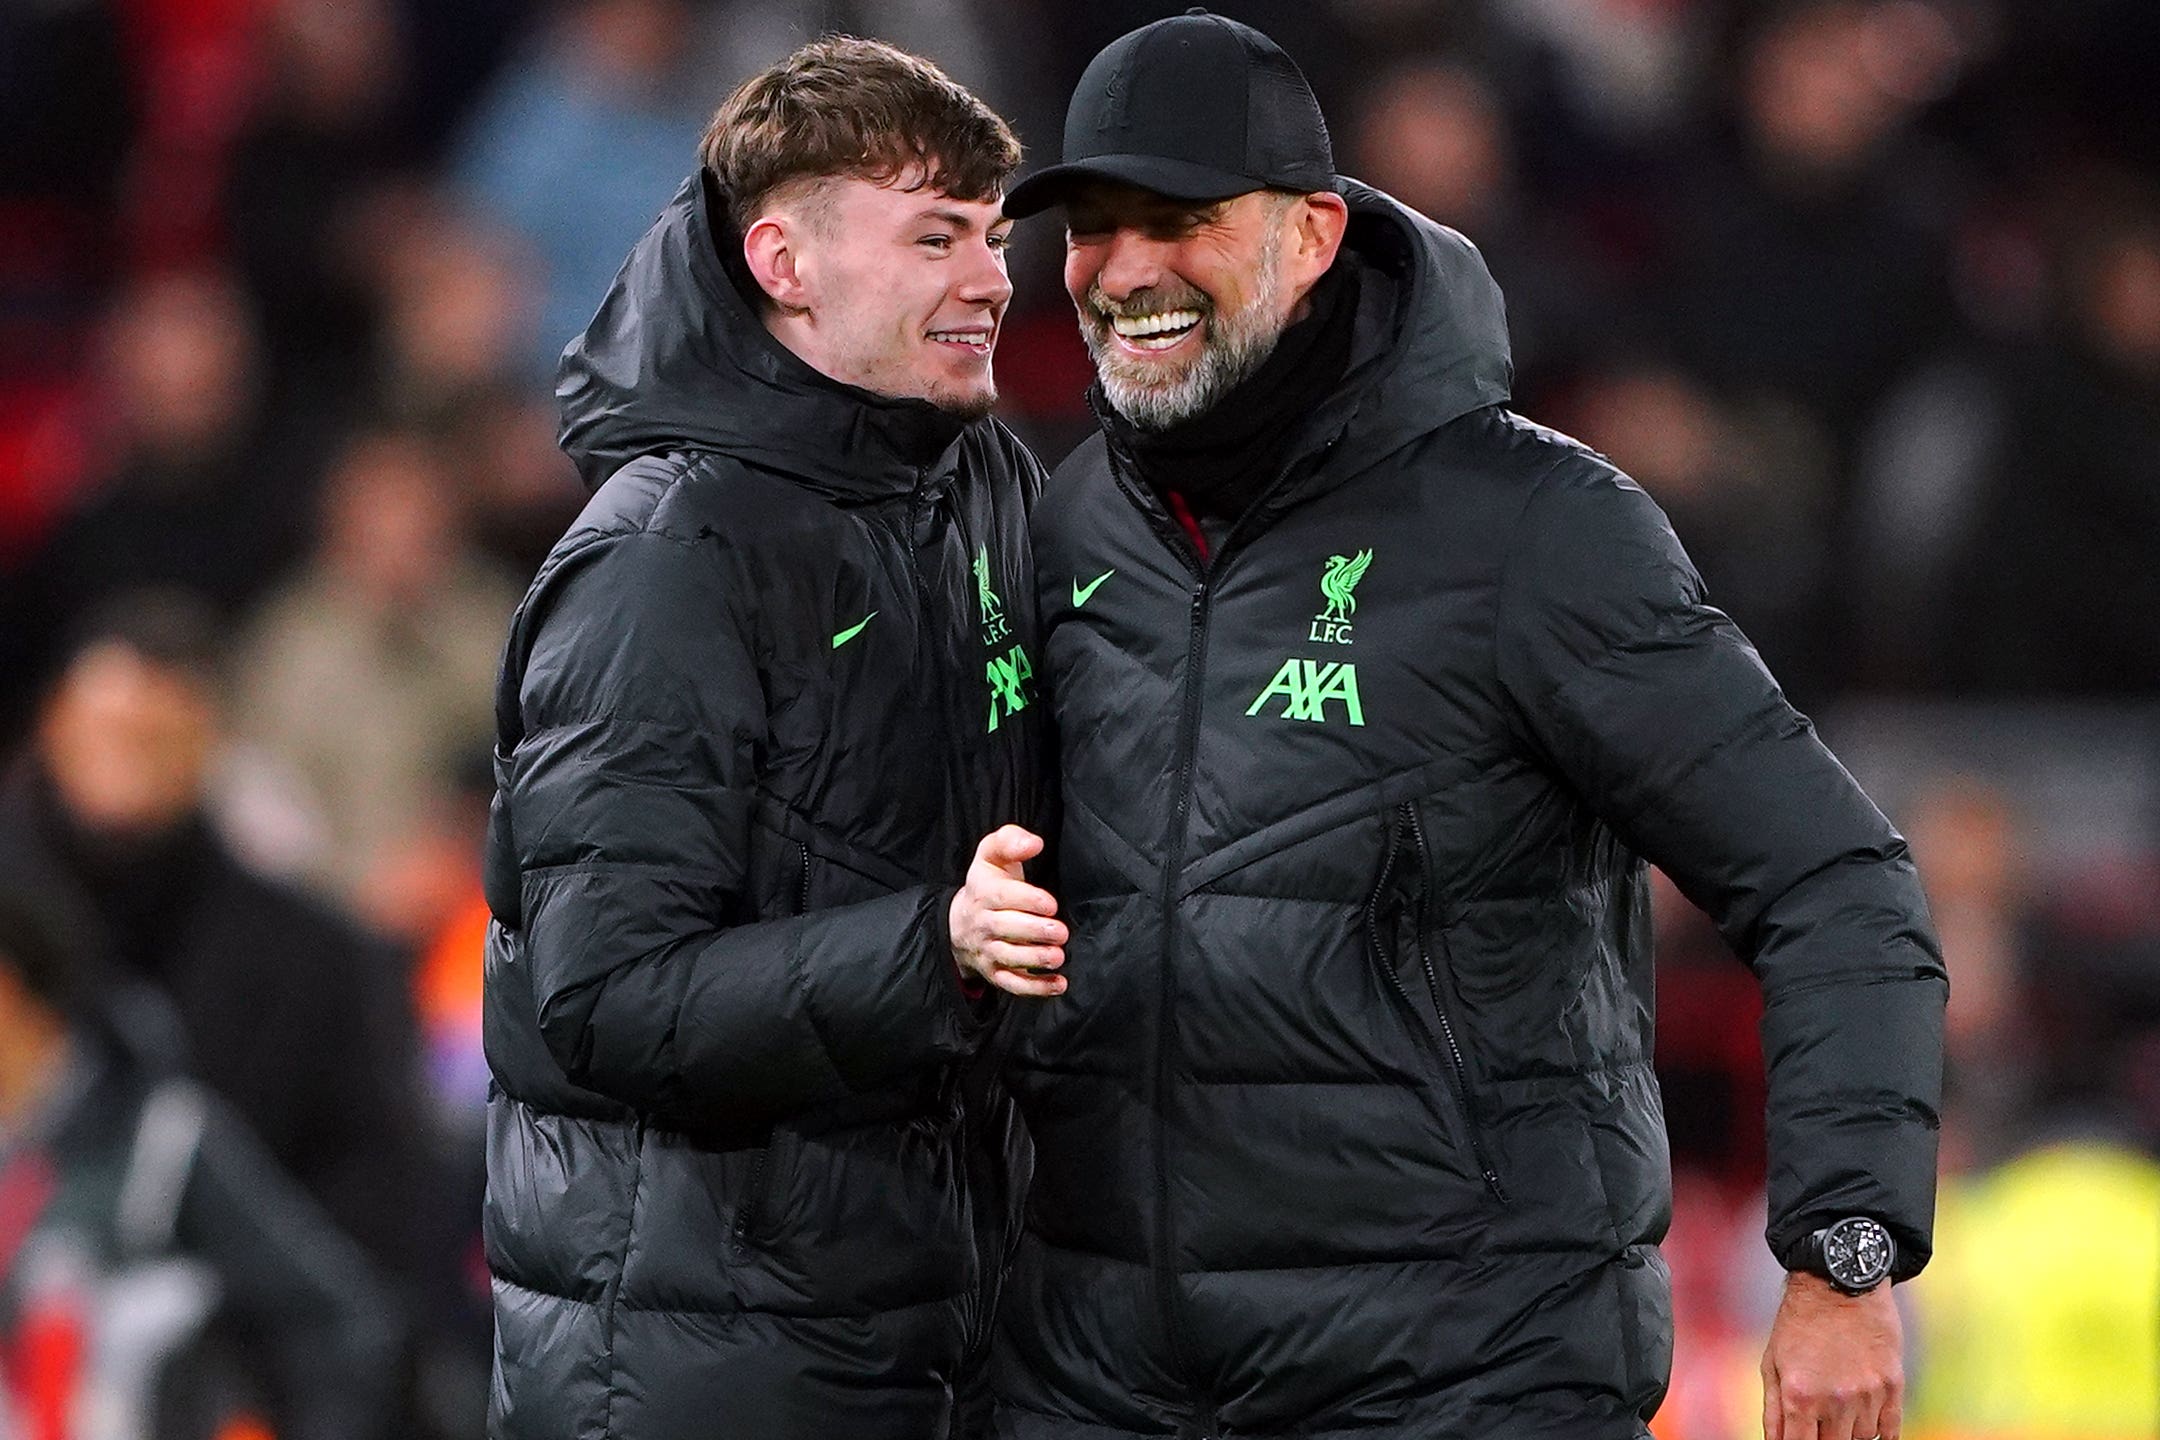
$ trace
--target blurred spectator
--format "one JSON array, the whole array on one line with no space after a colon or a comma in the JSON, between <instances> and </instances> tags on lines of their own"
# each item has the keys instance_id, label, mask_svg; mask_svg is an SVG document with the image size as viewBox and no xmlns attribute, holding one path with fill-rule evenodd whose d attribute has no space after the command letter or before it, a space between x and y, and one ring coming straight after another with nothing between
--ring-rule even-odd
<instances>
[{"instance_id":1,"label":"blurred spectator","mask_svg":"<svg viewBox=\"0 0 2160 1440\"><path fill-rule=\"evenodd\" d=\"M430 1095L446 1128L471 1142L482 1138L489 1076L481 1046L483 949L490 913L484 900L479 863L495 788L490 753L481 752L458 778L457 792L438 813L432 833L442 836L457 853L436 860L453 891L430 917L432 928L421 938L414 978L415 997ZM484 1180L477 1144L469 1150L475 1182ZM475 1216L480 1196L477 1187L473 1194ZM431 883L438 890L446 888L442 878Z\"/></svg>"},{"instance_id":2,"label":"blurred spectator","mask_svg":"<svg viewBox=\"0 0 2160 1440\"><path fill-rule=\"evenodd\" d=\"M72 952L61 927L25 894L0 891L0 1358L0 1432L45 1438L125 1433L146 1440L217 1440L262 1411L285 1440L371 1440L386 1435L395 1326L389 1299L358 1250L274 1164L236 1116L199 1087L146 1070L98 1021L84 958Z\"/></svg>"},{"instance_id":3,"label":"blurred spectator","mask_svg":"<svg viewBox=\"0 0 2160 1440\"><path fill-rule=\"evenodd\" d=\"M254 47L261 0L113 0L142 102L143 124L127 160L123 228L132 261L143 272L203 266L218 256L224 238L222 197L229 152L255 92Z\"/></svg>"},{"instance_id":4,"label":"blurred spectator","mask_svg":"<svg viewBox=\"0 0 2160 1440\"><path fill-rule=\"evenodd\" d=\"M1907 1432L1919 1440L2125 1440L2152 1435L2160 1414L2160 1165L2154 1156L2160 1112L2141 1111L2138 1072L2160 1049L2160 940L2148 878L2128 905L2110 890L2063 897L2044 925L2031 931L2013 1002L2018 1025L2040 1044L2038 1103L2023 1125L2024 1140L2005 1160L1945 1181L1939 1205L1937 1264L1912 1285L1920 1363Z\"/></svg>"},{"instance_id":5,"label":"blurred spectator","mask_svg":"<svg viewBox=\"0 0 2160 1440\"><path fill-rule=\"evenodd\" d=\"M2160 166L2160 111L2146 95L2148 78L2160 70L2160 9L2145 0L2059 0L2051 5L1998 0L1988 7L2006 32L2004 64L1987 99L1988 107L2023 127L2046 132L2084 151L2105 151L2150 173Z\"/></svg>"},{"instance_id":6,"label":"blurred spectator","mask_svg":"<svg viewBox=\"0 0 2160 1440\"><path fill-rule=\"evenodd\" d=\"M0 6L0 615L20 615L24 602L12 595L10 573L19 551L37 542L88 468L82 440L92 325L112 282L121 249L117 232L122 169L140 120L131 67L114 6L101 0ZM0 677L15 672L20 648L0 629ZM0 678L0 745L8 732L9 681Z\"/></svg>"},{"instance_id":7,"label":"blurred spectator","mask_svg":"<svg viewBox=\"0 0 2160 1440\"><path fill-rule=\"evenodd\" d=\"M114 6L97 0L0 7L0 213L0 398L14 400L17 389L75 367L80 336L119 257L115 232L122 168L139 120L128 59ZM20 423L16 404L0 409L0 438ZM0 476L0 502L10 501L4 474Z\"/></svg>"},{"instance_id":8,"label":"blurred spectator","mask_svg":"<svg viewBox=\"0 0 2160 1440\"><path fill-rule=\"evenodd\" d=\"M226 198L234 262L251 296L271 362L281 374L305 373L285 389L309 391L345 383L364 361L373 317L364 286L357 221L365 202L396 157L391 122L400 79L398 39L386 0L275 0L266 20L264 82L232 155Z\"/></svg>"},{"instance_id":9,"label":"blurred spectator","mask_svg":"<svg viewBox=\"0 0 2160 1440\"><path fill-rule=\"evenodd\" d=\"M463 0L447 6L436 0L396 0L406 79L404 102L405 128L418 156L436 162L456 122L509 56L517 50L558 0Z\"/></svg>"},{"instance_id":10,"label":"blurred spectator","mask_svg":"<svg viewBox=\"0 0 2160 1440\"><path fill-rule=\"evenodd\" d=\"M1766 1266L1775 1269L1762 1237L1763 1198L1760 1193L1738 1192L1691 1166L1675 1163L1672 1226L1660 1248L1672 1273L1674 1293L1674 1363L1669 1390L1651 1426L1657 1440L1759 1440L1762 1390L1759 1370L1768 1325L1738 1279Z\"/></svg>"},{"instance_id":11,"label":"blurred spectator","mask_svg":"<svg viewBox=\"0 0 2160 1440\"><path fill-rule=\"evenodd\" d=\"M1749 1200L1757 1216L1763 1213L1760 1195L1766 1157L1764 1064L1757 1025L1761 1010L1760 987L1706 915L1686 900L1662 872L1653 872L1651 892L1656 953L1657 1064L1674 1167L1701 1179L1690 1196Z\"/></svg>"},{"instance_id":12,"label":"blurred spectator","mask_svg":"<svg viewBox=\"0 0 2160 1440\"><path fill-rule=\"evenodd\" d=\"M90 625L42 705L34 748L0 791L0 873L34 885L94 920L121 974L156 984L171 998L181 1033L169 1040L175 1058L232 1103L286 1169L386 1267L438 1285L441 1237L430 1233L426 1160L404 965L332 911L239 865L203 813L213 757L220 735L210 620L175 598L121 597Z\"/></svg>"},{"instance_id":13,"label":"blurred spectator","mask_svg":"<svg viewBox=\"0 0 2160 1440\"><path fill-rule=\"evenodd\" d=\"M328 425L321 416L267 407L257 335L229 276L208 271L164 275L138 284L116 305L107 333L104 429L109 460L98 486L21 565L18 606L0 640L0 710L16 709L43 678L52 642L109 594L140 585L173 585L203 595L228 616L257 598L297 556L303 543L317 453Z\"/></svg>"},{"instance_id":14,"label":"blurred spectator","mask_svg":"<svg viewBox=\"0 0 2160 1440\"><path fill-rule=\"evenodd\" d=\"M531 339L536 290L521 271L509 241L495 231L460 216L438 195L420 186L391 184L372 196L358 227L382 321L368 386L371 411L393 422L442 432L454 429L509 390L546 393L522 373Z\"/></svg>"},{"instance_id":15,"label":"blurred spectator","mask_svg":"<svg viewBox=\"0 0 2160 1440\"><path fill-rule=\"evenodd\" d=\"M1901 27L1928 7L1871 0L1807 0L1793 5L1759 7L1735 63L1737 149L1695 167L1680 207L1662 308L1686 364L1736 400L1788 411L1797 442L1829 457L1840 478L1866 416L1889 382L1937 343L1947 324L1946 227L1956 201L1950 175L1914 138L1910 124L1921 103L1948 82L1936 70L1907 74L1907 49L1941 69L1957 61L1911 44Z\"/></svg>"},{"instance_id":16,"label":"blurred spectator","mask_svg":"<svg viewBox=\"0 0 2160 1440\"><path fill-rule=\"evenodd\" d=\"M1 229L11 246L39 242L98 242L99 221L109 216L137 119L120 19L107 0L55 0L40 5L11 5L0 11L0 124L9 141L0 151L0 213L12 222ZM69 263L71 257L57 247L49 253L55 263ZM28 253L9 249L7 260L19 263ZM8 289L10 302L31 300Z\"/></svg>"},{"instance_id":17,"label":"blurred spectator","mask_svg":"<svg viewBox=\"0 0 2160 1440\"><path fill-rule=\"evenodd\" d=\"M1209 7L1260 29L1298 60L1326 116L1348 115L1380 62L1395 55L1438 49L1471 54L1490 31L1487 0L1241 0L1237 4ZM1067 97L1089 59L1114 37L1180 9L1154 0L1099 0L1085 5L1043 5L1036 12L1034 31L1048 40L1045 82L1056 96ZM1056 152L1056 123L1023 135L1034 163ZM926 53L938 53L935 33L920 36ZM1342 136L1336 136L1338 161L1347 153Z\"/></svg>"},{"instance_id":18,"label":"blurred spectator","mask_svg":"<svg viewBox=\"0 0 2160 1440\"><path fill-rule=\"evenodd\" d=\"M263 610L236 666L236 728L297 779L321 840L309 876L388 931L424 938L443 917L440 909L406 922L397 912L420 896L404 858L431 829L431 816L449 797L462 762L485 753L493 737L492 681L518 588L474 558L465 542L454 477L437 448L417 434L383 431L363 436L348 448L327 479L320 541L315 558ZM443 873L433 859L417 869L419 878ZM405 877L395 886L382 883L391 872Z\"/></svg>"},{"instance_id":19,"label":"blurred spectator","mask_svg":"<svg viewBox=\"0 0 2160 1440\"><path fill-rule=\"evenodd\" d=\"M2053 1140L1988 1171L1946 1181L1938 1203L1936 1261L1910 1288L1918 1363L1905 1433L1912 1440L2142 1440L2153 1435L2160 1406L2160 1173L2160 1162L2116 1139L2083 1135Z\"/></svg>"},{"instance_id":20,"label":"blurred spectator","mask_svg":"<svg viewBox=\"0 0 2160 1440\"><path fill-rule=\"evenodd\" d=\"M1643 361L1613 361L1593 367L1556 408L1564 427L1609 456L1666 509L1714 604L1732 615L1798 704L1807 709L1825 693L1838 656L1829 650L1821 621L1828 555L1825 540L1831 500L1827 457L1807 449L1808 428L1766 396L1750 404L1724 398L1715 388L1673 366Z\"/></svg>"},{"instance_id":21,"label":"blurred spectator","mask_svg":"<svg viewBox=\"0 0 2160 1440\"><path fill-rule=\"evenodd\" d=\"M409 851L415 888L424 888L437 903L430 910L433 931L422 938L415 976L415 998L428 1091L436 1126L449 1142L442 1180L456 1202L452 1209L468 1222L461 1270L468 1315L484 1358L492 1324L490 1283L481 1242L479 1218L485 1191L485 1131L490 1075L484 1051L482 1006L485 938L493 917L483 894L478 864L495 787L489 752L483 752L472 769L460 777L458 792ZM419 867L432 862L434 873L420 877ZM445 1433L455 1436L466 1432L453 1424Z\"/></svg>"},{"instance_id":22,"label":"blurred spectator","mask_svg":"<svg viewBox=\"0 0 2160 1440\"><path fill-rule=\"evenodd\" d=\"M2000 1157L2029 1098L2035 1062L2033 1032L2016 1003L2018 953L2030 914L2026 889L2029 861L2019 822L2004 795L1978 778L1951 773L1924 785L1901 818L1923 877L1951 976L1951 996L1946 1015L1946 1095L1942 1165L1953 1173Z\"/></svg>"},{"instance_id":23,"label":"blurred spectator","mask_svg":"<svg viewBox=\"0 0 2160 1440\"><path fill-rule=\"evenodd\" d=\"M1649 5L1630 0L1494 0L1493 8L1510 24L1549 48L1557 62L1568 103L1593 129L1637 142L1669 131L1683 119L1693 95L1698 47L1714 6L1705 0L1669 0Z\"/></svg>"},{"instance_id":24,"label":"blurred spectator","mask_svg":"<svg viewBox=\"0 0 2160 1440\"><path fill-rule=\"evenodd\" d=\"M2148 183L2116 179L2076 207L2065 247L2066 330L2061 346L2033 356L2005 379L2000 437L1966 547L1956 560L1943 638L1950 682L1969 691L2153 695L2160 684L2160 570L2152 561L2160 534L2160 484L2155 483L2155 455L2160 455L2160 204Z\"/></svg>"},{"instance_id":25,"label":"blurred spectator","mask_svg":"<svg viewBox=\"0 0 2160 1440\"><path fill-rule=\"evenodd\" d=\"M469 118L450 167L459 193L481 214L520 238L533 259L517 283L538 298L534 348L516 356L517 373L537 381L551 381L561 350L589 321L622 259L693 165L698 137L715 96L685 64L684 36L695 28L686 0L574 0L563 7L535 50L502 73Z\"/></svg>"},{"instance_id":26,"label":"blurred spectator","mask_svg":"<svg viewBox=\"0 0 2160 1440\"><path fill-rule=\"evenodd\" d=\"M1961 622L1951 592L1961 556L1969 551L1980 495L1999 449L2004 424L2001 367L1984 348L1960 346L1918 368L1893 390L1869 426L1855 461L1849 547L1844 559L1843 669L1849 686L1877 693L1942 693L1955 665L1949 633Z\"/></svg>"},{"instance_id":27,"label":"blurred spectator","mask_svg":"<svg viewBox=\"0 0 2160 1440\"><path fill-rule=\"evenodd\" d=\"M1574 359L1597 332L1592 317L1611 306L1610 292L1594 275L1597 264L1561 211L1526 205L1510 123L1498 96L1479 74L1457 60L1431 56L1399 63L1362 92L1345 145L1349 172L1468 236L1482 251L1506 298L1511 349L1526 392L1535 392L1548 372Z\"/></svg>"},{"instance_id":28,"label":"blurred spectator","mask_svg":"<svg viewBox=\"0 0 2160 1440\"><path fill-rule=\"evenodd\" d=\"M475 546L495 568L522 583L528 579L589 498L573 467L556 443L556 417L552 398L503 389L465 408L444 436L445 454L470 498L470 526Z\"/></svg>"},{"instance_id":29,"label":"blurred spectator","mask_svg":"<svg viewBox=\"0 0 2160 1440\"><path fill-rule=\"evenodd\" d=\"M1496 228L1516 201L1513 150L1506 117L1490 87L1468 67L1438 56L1404 63L1383 74L1367 92L1364 107L1356 113L1350 147L1355 173L1429 216L1477 238L1478 232Z\"/></svg>"}]
</instances>

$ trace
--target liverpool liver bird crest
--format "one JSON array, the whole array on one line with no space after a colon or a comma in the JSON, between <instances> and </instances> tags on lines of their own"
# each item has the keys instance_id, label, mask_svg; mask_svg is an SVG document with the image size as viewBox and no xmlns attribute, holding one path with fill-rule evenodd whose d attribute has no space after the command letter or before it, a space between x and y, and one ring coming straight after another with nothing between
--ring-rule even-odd
<instances>
[{"instance_id":1,"label":"liverpool liver bird crest","mask_svg":"<svg viewBox=\"0 0 2160 1440\"><path fill-rule=\"evenodd\" d=\"M1326 600L1326 608L1320 618L1325 621L1347 622L1356 607L1354 590L1371 562L1372 552L1368 547L1353 556L1334 555L1329 558L1320 585Z\"/></svg>"}]
</instances>

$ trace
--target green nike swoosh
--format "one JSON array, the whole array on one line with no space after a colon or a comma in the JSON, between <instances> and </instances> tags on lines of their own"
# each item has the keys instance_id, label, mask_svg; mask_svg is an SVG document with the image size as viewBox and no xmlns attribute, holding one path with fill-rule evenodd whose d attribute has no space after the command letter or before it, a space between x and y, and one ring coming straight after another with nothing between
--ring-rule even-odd
<instances>
[{"instance_id":1,"label":"green nike swoosh","mask_svg":"<svg viewBox=\"0 0 2160 1440\"><path fill-rule=\"evenodd\" d=\"M832 648L837 649L856 637L879 612L872 611L863 620L852 626L835 634L832 641Z\"/></svg>"},{"instance_id":2,"label":"green nike swoosh","mask_svg":"<svg viewBox=\"0 0 2160 1440\"><path fill-rule=\"evenodd\" d=\"M1084 606L1098 587L1115 573L1113 569L1105 572L1083 587L1076 577L1072 580L1072 602L1075 608Z\"/></svg>"}]
</instances>

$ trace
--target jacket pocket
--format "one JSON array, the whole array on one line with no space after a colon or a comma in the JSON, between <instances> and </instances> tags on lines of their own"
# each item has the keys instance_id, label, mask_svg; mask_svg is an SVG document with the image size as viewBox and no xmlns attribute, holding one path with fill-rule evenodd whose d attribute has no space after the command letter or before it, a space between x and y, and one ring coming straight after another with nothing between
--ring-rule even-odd
<instances>
[{"instance_id":1,"label":"jacket pocket","mask_svg":"<svg viewBox=\"0 0 2160 1440\"><path fill-rule=\"evenodd\" d=\"M764 1240L776 1189L783 1180L782 1151L788 1133L783 1126L775 1125L766 1144L754 1152L742 1199L736 1209L731 1231L731 1247L738 1257Z\"/></svg>"},{"instance_id":2,"label":"jacket pocket","mask_svg":"<svg viewBox=\"0 0 2160 1440\"><path fill-rule=\"evenodd\" d=\"M1433 1062L1460 1121L1469 1152L1488 1190L1505 1205L1510 1200L1484 1140L1476 1094L1428 938L1431 934L1429 853L1415 805L1405 801L1387 814L1384 856L1364 913L1367 956ZM1416 983L1430 1009L1420 1004L1411 984Z\"/></svg>"},{"instance_id":3,"label":"jacket pocket","mask_svg":"<svg viewBox=\"0 0 2160 1440\"><path fill-rule=\"evenodd\" d=\"M740 919L747 922L768 921L801 915L808 910L811 897L813 858L804 840L759 818L751 825L749 852L741 902Z\"/></svg>"}]
</instances>

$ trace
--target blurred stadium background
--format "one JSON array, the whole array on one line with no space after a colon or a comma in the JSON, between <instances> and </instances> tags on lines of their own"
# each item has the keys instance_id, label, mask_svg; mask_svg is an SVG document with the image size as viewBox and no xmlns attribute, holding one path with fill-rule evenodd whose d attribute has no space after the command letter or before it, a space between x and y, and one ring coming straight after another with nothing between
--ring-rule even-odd
<instances>
[{"instance_id":1,"label":"blurred stadium background","mask_svg":"<svg viewBox=\"0 0 2160 1440\"><path fill-rule=\"evenodd\" d=\"M495 650L521 584L583 498L553 443L552 361L692 161L703 119L735 80L824 28L879 35L931 55L1016 121L1035 163L1055 153L1065 95L1100 43L1179 6L1130 0L9 0L0 14L0 878L66 906L111 983L164 992L182 1053L391 1278L408 1335L397 1434L477 1436L485 1386L487 1303L476 1230L485 1070L478 1053L478 876ZM2121 1440L2160 1433L2160 77L2160 3L2135 0L1221 0L1301 59L1332 121L1339 162L1478 241L1509 295L1522 410L1604 449L1666 506L1713 591L1917 849L1954 976L1938 1263L1904 1292L1912 1350L1908 1435L1925 1440ZM1760 1240L1763 1156L1753 982L1670 889L1660 894L1660 1059L1672 1125L1680 1354L1659 1440L1729 1440L1757 1433L1755 1362L1779 1281ZM1049 220L1020 227L1014 305L997 358L1006 419L1053 464L1085 430L1086 362L1056 277L1060 237ZM36 1351L14 1272L13 1334L0 1335L0 1435L50 1436L21 1397ZM10 1186L0 1170L0 1263L12 1262Z\"/></svg>"}]
</instances>

